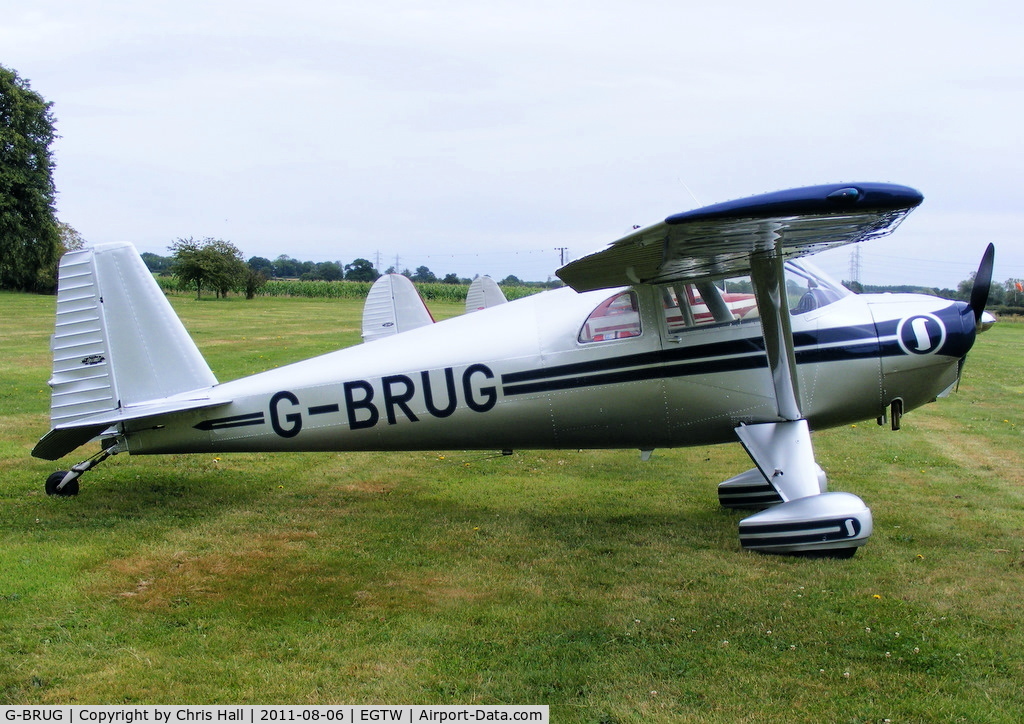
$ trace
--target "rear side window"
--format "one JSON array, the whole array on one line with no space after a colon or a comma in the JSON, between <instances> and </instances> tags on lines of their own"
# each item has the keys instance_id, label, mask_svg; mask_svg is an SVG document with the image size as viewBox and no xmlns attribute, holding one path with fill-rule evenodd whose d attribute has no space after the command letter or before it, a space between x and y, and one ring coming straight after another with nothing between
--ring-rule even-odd
<instances>
[{"instance_id":1,"label":"rear side window","mask_svg":"<svg viewBox=\"0 0 1024 724\"><path fill-rule=\"evenodd\" d=\"M623 291L605 300L589 315L578 336L580 344L622 339L640 336L641 328L639 309L636 293L632 291Z\"/></svg>"}]
</instances>

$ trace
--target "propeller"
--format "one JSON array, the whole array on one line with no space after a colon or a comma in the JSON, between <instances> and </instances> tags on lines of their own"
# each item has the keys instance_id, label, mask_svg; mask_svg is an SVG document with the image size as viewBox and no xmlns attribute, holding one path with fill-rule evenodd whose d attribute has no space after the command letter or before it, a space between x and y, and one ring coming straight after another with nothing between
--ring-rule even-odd
<instances>
[{"instance_id":1,"label":"propeller","mask_svg":"<svg viewBox=\"0 0 1024 724\"><path fill-rule=\"evenodd\" d=\"M976 275L970 297L969 305L975 315L976 325L980 324L989 295L993 271L994 255L994 244L990 243L984 253Z\"/></svg>"},{"instance_id":2,"label":"propeller","mask_svg":"<svg viewBox=\"0 0 1024 724\"><path fill-rule=\"evenodd\" d=\"M970 297L969 306L975 317L976 329L980 332L984 332L994 324L996 318L984 311L990 292L994 260L994 244L990 243L984 253L975 277ZM959 360L956 385L958 391L962 377L966 359L966 355Z\"/></svg>"}]
</instances>

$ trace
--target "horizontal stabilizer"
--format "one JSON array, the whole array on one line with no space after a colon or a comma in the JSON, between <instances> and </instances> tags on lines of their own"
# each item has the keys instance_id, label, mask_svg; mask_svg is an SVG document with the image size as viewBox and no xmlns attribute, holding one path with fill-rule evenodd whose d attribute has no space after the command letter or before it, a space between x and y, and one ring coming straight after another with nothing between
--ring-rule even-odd
<instances>
[{"instance_id":1,"label":"horizontal stabilizer","mask_svg":"<svg viewBox=\"0 0 1024 724\"><path fill-rule=\"evenodd\" d=\"M33 457L48 460L56 460L85 444L102 433L110 425L100 424L71 427L64 429L53 429L37 442L32 452Z\"/></svg>"},{"instance_id":2,"label":"horizontal stabilizer","mask_svg":"<svg viewBox=\"0 0 1024 724\"><path fill-rule=\"evenodd\" d=\"M112 426L127 421L155 417L192 410L217 407L229 404L231 400L213 400L206 398L187 400L159 400L148 403L133 405L105 412L56 427L39 441L32 452L34 457L50 460L56 460L84 444Z\"/></svg>"},{"instance_id":3,"label":"horizontal stabilizer","mask_svg":"<svg viewBox=\"0 0 1024 724\"><path fill-rule=\"evenodd\" d=\"M400 274L384 274L372 286L365 302L362 323L362 336L365 343L378 339L432 324L434 321L422 298L410 279Z\"/></svg>"}]
</instances>

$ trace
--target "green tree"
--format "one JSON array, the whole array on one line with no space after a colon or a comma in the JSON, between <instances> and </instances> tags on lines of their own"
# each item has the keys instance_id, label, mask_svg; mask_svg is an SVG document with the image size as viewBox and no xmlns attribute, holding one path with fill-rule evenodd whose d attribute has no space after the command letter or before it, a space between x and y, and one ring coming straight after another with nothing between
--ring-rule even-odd
<instances>
[{"instance_id":1,"label":"green tree","mask_svg":"<svg viewBox=\"0 0 1024 724\"><path fill-rule=\"evenodd\" d=\"M59 253L60 236L54 211L55 189L52 178L53 164L49 148L56 137L51 106L14 71L0 65L0 288L23 290L40 289L40 271L55 269ZM55 283L51 277L47 285L51 288Z\"/></svg>"},{"instance_id":2,"label":"green tree","mask_svg":"<svg viewBox=\"0 0 1024 724\"><path fill-rule=\"evenodd\" d=\"M316 265L316 273L319 278L328 281L337 281L344 278L344 272L340 263L331 261L323 262Z\"/></svg>"},{"instance_id":3,"label":"green tree","mask_svg":"<svg viewBox=\"0 0 1024 724\"><path fill-rule=\"evenodd\" d=\"M150 272L164 276L169 273L174 261L171 257L161 256L151 252L144 252L140 255Z\"/></svg>"},{"instance_id":4,"label":"green tree","mask_svg":"<svg viewBox=\"0 0 1024 724\"><path fill-rule=\"evenodd\" d=\"M973 287L977 272L972 272L968 278L960 281L958 285L956 298L962 300L969 300L970 298L971 291Z\"/></svg>"},{"instance_id":5,"label":"green tree","mask_svg":"<svg viewBox=\"0 0 1024 724\"><path fill-rule=\"evenodd\" d=\"M246 299L251 300L267 283L267 277L262 270L254 267L250 264L247 264L245 278L243 283L243 287Z\"/></svg>"},{"instance_id":6,"label":"green tree","mask_svg":"<svg viewBox=\"0 0 1024 724\"><path fill-rule=\"evenodd\" d=\"M204 257L201 253L202 249L202 242L190 238L177 238L168 248L172 253L173 262L172 271L178 279L179 285L183 287L195 286L197 290L197 299L201 297L202 288L208 281Z\"/></svg>"},{"instance_id":7,"label":"green tree","mask_svg":"<svg viewBox=\"0 0 1024 724\"><path fill-rule=\"evenodd\" d=\"M1004 284L1004 303L1019 306L1024 300L1024 280L1017 278L1009 278Z\"/></svg>"},{"instance_id":8,"label":"green tree","mask_svg":"<svg viewBox=\"0 0 1024 724\"><path fill-rule=\"evenodd\" d=\"M373 282L382 275L375 269L370 261L362 258L357 258L352 263L344 265L344 279L351 281L360 281Z\"/></svg>"},{"instance_id":9,"label":"green tree","mask_svg":"<svg viewBox=\"0 0 1024 724\"><path fill-rule=\"evenodd\" d=\"M224 240L209 238L197 241L190 237L177 239L169 246L174 260L173 271L182 286L189 287L195 286L198 300L204 287L214 289L218 297L225 296L231 290L244 288L248 269L239 250L230 242Z\"/></svg>"},{"instance_id":10,"label":"green tree","mask_svg":"<svg viewBox=\"0 0 1024 724\"><path fill-rule=\"evenodd\" d=\"M438 281L436 276L427 266L419 266L416 270L412 277L411 276L412 281L422 283L432 283Z\"/></svg>"},{"instance_id":11,"label":"green tree","mask_svg":"<svg viewBox=\"0 0 1024 724\"><path fill-rule=\"evenodd\" d=\"M52 278L56 283L57 273L57 264L64 255L69 252L82 250L86 244L86 240L76 229L66 222L57 221L58 239L58 257L54 265L54 269L52 274Z\"/></svg>"},{"instance_id":12,"label":"green tree","mask_svg":"<svg viewBox=\"0 0 1024 724\"><path fill-rule=\"evenodd\" d=\"M39 269L35 286L35 290L42 293L55 293L57 286L58 267L60 259L68 252L81 250L85 245L85 240L80 233L69 224L58 221L57 226L59 240L57 254L52 262L46 266Z\"/></svg>"},{"instance_id":13,"label":"green tree","mask_svg":"<svg viewBox=\"0 0 1024 724\"><path fill-rule=\"evenodd\" d=\"M267 278L274 276L274 267L272 262L268 259L263 257L253 256L247 261L247 265L252 269L263 274Z\"/></svg>"},{"instance_id":14,"label":"green tree","mask_svg":"<svg viewBox=\"0 0 1024 724\"><path fill-rule=\"evenodd\" d=\"M57 225L59 240L59 251L61 256L68 252L80 250L84 248L86 241L82 235L73 227L69 223L58 221Z\"/></svg>"},{"instance_id":15,"label":"green tree","mask_svg":"<svg viewBox=\"0 0 1024 724\"><path fill-rule=\"evenodd\" d=\"M248 269L245 263L241 252L235 245L228 241L219 239L206 239L205 251L209 254L210 274L211 285L217 292L218 297L226 297L229 291L243 289Z\"/></svg>"},{"instance_id":16,"label":"green tree","mask_svg":"<svg viewBox=\"0 0 1024 724\"><path fill-rule=\"evenodd\" d=\"M302 272L301 267L301 262L283 253L272 263L274 276L280 278L292 278L300 276Z\"/></svg>"}]
</instances>

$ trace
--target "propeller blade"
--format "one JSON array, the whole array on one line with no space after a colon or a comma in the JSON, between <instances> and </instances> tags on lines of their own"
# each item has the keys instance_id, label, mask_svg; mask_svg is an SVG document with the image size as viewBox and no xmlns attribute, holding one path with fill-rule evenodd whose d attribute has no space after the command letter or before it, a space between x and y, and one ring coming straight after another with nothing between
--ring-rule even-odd
<instances>
[{"instance_id":1,"label":"propeller blade","mask_svg":"<svg viewBox=\"0 0 1024 724\"><path fill-rule=\"evenodd\" d=\"M993 271L994 257L994 244L990 243L986 249L979 266L971 293L969 305L974 312L976 324L980 322L988 299Z\"/></svg>"}]
</instances>

